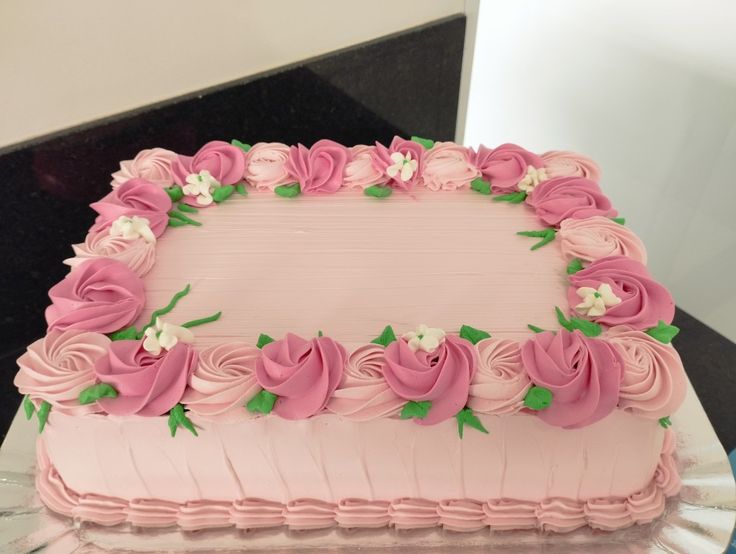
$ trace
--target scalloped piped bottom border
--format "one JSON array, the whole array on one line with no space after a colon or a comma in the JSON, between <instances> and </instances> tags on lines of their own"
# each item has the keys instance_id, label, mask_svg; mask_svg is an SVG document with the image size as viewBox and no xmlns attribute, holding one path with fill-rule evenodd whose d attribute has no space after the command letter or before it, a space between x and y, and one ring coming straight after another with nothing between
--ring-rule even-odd
<instances>
[{"instance_id":1,"label":"scalloped piped bottom border","mask_svg":"<svg viewBox=\"0 0 736 554\"><path fill-rule=\"evenodd\" d=\"M184 531L233 526L244 531L285 525L294 530L324 529L335 526L346 528L379 528L414 529L440 526L448 530L459 532L473 532L489 526L491 530L536 529L560 533L569 532L586 525L601 530L609 531L651 522L664 512L666 498L677 494L682 486L673 458L675 442L674 432L667 430L659 463L649 485L626 498L602 498L583 501L561 498L550 498L538 503L511 499L494 499L483 502L467 499L455 499L436 502L423 499L403 498L391 501L374 501L358 499L342 499L337 504L311 499L297 499L286 504L254 498L225 502L198 500L181 504L153 499L128 500L92 494L79 494L67 488L42 447L37 451L38 467L36 486L42 501L50 510L77 520L108 526L126 523L140 527L166 527L178 525Z\"/></svg>"}]
</instances>

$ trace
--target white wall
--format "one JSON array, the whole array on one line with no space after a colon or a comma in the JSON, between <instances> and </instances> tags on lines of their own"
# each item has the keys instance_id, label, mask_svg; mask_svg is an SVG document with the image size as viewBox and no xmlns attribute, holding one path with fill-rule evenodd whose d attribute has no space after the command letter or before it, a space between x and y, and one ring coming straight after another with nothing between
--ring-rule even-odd
<instances>
[{"instance_id":1,"label":"white wall","mask_svg":"<svg viewBox=\"0 0 736 554\"><path fill-rule=\"evenodd\" d=\"M736 341L736 131L736 3L729 0L647 0L535 0L481 0L465 137L467 144L517 142L533 150L570 149L590 154L603 168L603 186L627 221L648 245L651 271L672 290L678 305L727 336Z\"/></svg>"},{"instance_id":2,"label":"white wall","mask_svg":"<svg viewBox=\"0 0 736 554\"><path fill-rule=\"evenodd\" d=\"M328 52L463 11L464 0L373 0L366 2L335 0L154 0L32 0L2 0L0 10L0 146L16 142Z\"/></svg>"}]
</instances>

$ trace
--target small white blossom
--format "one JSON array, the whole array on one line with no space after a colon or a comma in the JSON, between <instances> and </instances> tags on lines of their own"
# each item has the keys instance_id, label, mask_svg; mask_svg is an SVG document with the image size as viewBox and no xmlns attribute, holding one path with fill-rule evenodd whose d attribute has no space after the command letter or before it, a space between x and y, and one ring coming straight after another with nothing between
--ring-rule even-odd
<instances>
[{"instance_id":1,"label":"small white blossom","mask_svg":"<svg viewBox=\"0 0 736 554\"><path fill-rule=\"evenodd\" d=\"M196 197L197 204L204 206L211 204L213 201L212 193L214 189L221 186L221 183L214 178L208 170L202 170L197 174L191 174L186 177L187 184L182 187L182 190L185 195Z\"/></svg>"},{"instance_id":2,"label":"small white blossom","mask_svg":"<svg viewBox=\"0 0 736 554\"><path fill-rule=\"evenodd\" d=\"M194 334L187 328L163 322L160 318L157 318L154 326L148 327L145 331L145 338L143 344L144 349L154 355L160 354L162 349L169 351L179 342L186 343L192 343L194 340Z\"/></svg>"},{"instance_id":3,"label":"small white blossom","mask_svg":"<svg viewBox=\"0 0 736 554\"><path fill-rule=\"evenodd\" d=\"M150 227L150 223L148 219L137 216L130 217L122 215L114 221L109 229L109 236L120 236L126 240L133 240L141 237L148 243L156 242L156 238Z\"/></svg>"},{"instance_id":4,"label":"small white blossom","mask_svg":"<svg viewBox=\"0 0 736 554\"><path fill-rule=\"evenodd\" d=\"M422 350L426 352L432 352L437 349L444 340L446 334L442 329L429 327L423 323L414 331L405 333L402 338L407 340L409 348L414 352L418 350Z\"/></svg>"},{"instance_id":5,"label":"small white blossom","mask_svg":"<svg viewBox=\"0 0 736 554\"><path fill-rule=\"evenodd\" d=\"M609 284L603 283L597 289L590 287L579 287L576 294L584 300L574 308L587 316L595 317L600 316L606 313L607 308L619 304L622 300L614 294Z\"/></svg>"},{"instance_id":6,"label":"small white blossom","mask_svg":"<svg viewBox=\"0 0 736 554\"><path fill-rule=\"evenodd\" d=\"M543 168L538 169L531 165L527 166L527 173L518 184L518 189L525 192L528 194L532 192L541 182L547 179L546 170Z\"/></svg>"},{"instance_id":7,"label":"small white blossom","mask_svg":"<svg viewBox=\"0 0 736 554\"><path fill-rule=\"evenodd\" d=\"M394 164L387 167L386 172L388 176L393 178L398 175L400 181L408 181L417 170L418 164L417 160L413 159L410 151L404 156L399 152L395 152L390 155L390 157Z\"/></svg>"}]
</instances>

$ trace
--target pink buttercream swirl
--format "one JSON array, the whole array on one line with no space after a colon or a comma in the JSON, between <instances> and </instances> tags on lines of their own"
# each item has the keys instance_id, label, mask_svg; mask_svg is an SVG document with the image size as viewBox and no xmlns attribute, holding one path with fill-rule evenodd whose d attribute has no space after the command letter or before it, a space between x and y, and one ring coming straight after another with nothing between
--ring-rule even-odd
<instances>
[{"instance_id":1,"label":"pink buttercream swirl","mask_svg":"<svg viewBox=\"0 0 736 554\"><path fill-rule=\"evenodd\" d=\"M286 168L286 163L289 156L289 147L281 143L256 143L248 152L246 156L244 177L249 184L260 190L272 190L278 186L291 183L292 180Z\"/></svg>"},{"instance_id":2,"label":"pink buttercream swirl","mask_svg":"<svg viewBox=\"0 0 736 554\"><path fill-rule=\"evenodd\" d=\"M531 166L537 169L541 169L543 165L542 159L537 155L517 145L508 143L493 149L481 145L478 149L477 153L473 153L472 161L485 179L489 181L493 192L500 194L508 194L518 190L518 184L527 174L528 167Z\"/></svg>"},{"instance_id":3,"label":"pink buttercream swirl","mask_svg":"<svg viewBox=\"0 0 736 554\"><path fill-rule=\"evenodd\" d=\"M86 260L72 270L64 279L52 287L48 293L52 303L46 310L45 315L49 330L60 329L76 329L107 333L119 330L133 322L143 309L145 302L145 292L142 280L121 262L106 258Z\"/></svg>"},{"instance_id":4,"label":"pink buttercream swirl","mask_svg":"<svg viewBox=\"0 0 736 554\"><path fill-rule=\"evenodd\" d=\"M172 164L177 158L177 154L171 151L161 148L153 148L140 151L132 160L120 161L120 170L112 174L111 187L116 188L129 180L139 178L143 179L163 188L170 187L173 183Z\"/></svg>"},{"instance_id":5,"label":"pink buttercream swirl","mask_svg":"<svg viewBox=\"0 0 736 554\"><path fill-rule=\"evenodd\" d=\"M596 182L600 182L600 168L593 160L581 154L568 151L550 151L541 155L544 168L548 178L565 177L584 177L592 180Z\"/></svg>"},{"instance_id":6,"label":"pink buttercream swirl","mask_svg":"<svg viewBox=\"0 0 736 554\"><path fill-rule=\"evenodd\" d=\"M585 262L591 262L609 256L622 255L646 264L647 256L644 244L631 230L607 217L599 216L595 216L584 219L567 219L561 222L557 236L559 240L561 251L566 260L577 258Z\"/></svg>"},{"instance_id":7,"label":"pink buttercream swirl","mask_svg":"<svg viewBox=\"0 0 736 554\"><path fill-rule=\"evenodd\" d=\"M583 505L584 515L590 526L594 528L609 531L628 527L634 523L625 502L603 498L601 499L590 499Z\"/></svg>"},{"instance_id":8,"label":"pink buttercream swirl","mask_svg":"<svg viewBox=\"0 0 736 554\"><path fill-rule=\"evenodd\" d=\"M279 396L273 409L274 413L286 419L304 419L317 413L324 408L341 381L347 356L345 349L341 344L325 336L307 340L290 333L282 339L265 345L262 350L262 356L256 363L256 377L261 387Z\"/></svg>"},{"instance_id":9,"label":"pink buttercream swirl","mask_svg":"<svg viewBox=\"0 0 736 554\"><path fill-rule=\"evenodd\" d=\"M610 200L605 196L596 182L582 177L560 177L542 181L526 199L529 205L533 207L538 218L548 226L558 226L564 219L583 219L598 215L609 217L615 217L618 213L612 206Z\"/></svg>"},{"instance_id":10,"label":"pink buttercream swirl","mask_svg":"<svg viewBox=\"0 0 736 554\"><path fill-rule=\"evenodd\" d=\"M429 528L439 525L439 516L437 512L437 503L432 501L419 498L402 498L392 501L389 507L390 525L399 530L406 529Z\"/></svg>"},{"instance_id":11,"label":"pink buttercream swirl","mask_svg":"<svg viewBox=\"0 0 736 554\"><path fill-rule=\"evenodd\" d=\"M92 229L87 235L84 243L72 245L75 257L64 260L64 263L74 268L89 259L107 258L115 260L124 264L139 277L146 275L152 268L155 262L155 243L147 241L141 237L134 239L125 239L120 236L111 236L107 229L98 230Z\"/></svg>"},{"instance_id":12,"label":"pink buttercream swirl","mask_svg":"<svg viewBox=\"0 0 736 554\"><path fill-rule=\"evenodd\" d=\"M160 187L144 179L136 178L126 182L112 191L99 201L91 204L92 209L98 213L93 230L102 230L107 229L121 216L131 217L135 216L147 219L150 227L156 237L161 237L168 224L168 213L172 208L172 202L167 193Z\"/></svg>"},{"instance_id":13,"label":"pink buttercream swirl","mask_svg":"<svg viewBox=\"0 0 736 554\"><path fill-rule=\"evenodd\" d=\"M455 532L474 532L486 526L484 519L484 512L481 503L473 500L465 499L459 499L455 500L443 500L438 503L437 508L437 512L439 519L439 523L444 529Z\"/></svg>"},{"instance_id":14,"label":"pink buttercream swirl","mask_svg":"<svg viewBox=\"0 0 736 554\"><path fill-rule=\"evenodd\" d=\"M345 165L344 186L348 188L366 188L375 185L383 185L389 180L385 174L374 167L373 161L375 146L357 145L349 148L350 156L350 161Z\"/></svg>"},{"instance_id":15,"label":"pink buttercream swirl","mask_svg":"<svg viewBox=\"0 0 736 554\"><path fill-rule=\"evenodd\" d=\"M248 417L249 412L244 408L246 401L253 397L260 389L255 374L257 361L262 354L258 348L242 343L225 343L206 348L200 352L197 366L189 379L189 385L180 401L188 410L213 421L224 422L234 422Z\"/></svg>"},{"instance_id":16,"label":"pink buttercream swirl","mask_svg":"<svg viewBox=\"0 0 736 554\"><path fill-rule=\"evenodd\" d=\"M248 498L241 500L237 500L233 502L230 512L230 519L238 529L251 530L280 526L284 524L284 507L281 503L255 498Z\"/></svg>"},{"instance_id":17,"label":"pink buttercream swirl","mask_svg":"<svg viewBox=\"0 0 736 554\"><path fill-rule=\"evenodd\" d=\"M390 522L389 509L390 502L384 501L374 501L348 498L338 501L335 517L335 521L341 528L379 528L387 526Z\"/></svg>"},{"instance_id":18,"label":"pink buttercream swirl","mask_svg":"<svg viewBox=\"0 0 736 554\"><path fill-rule=\"evenodd\" d=\"M499 499L486 501L482 507L484 515L484 523L489 526L492 530L500 530L498 531L521 529L534 529L537 525L537 517L536 513L537 503L525 501L506 499Z\"/></svg>"},{"instance_id":19,"label":"pink buttercream swirl","mask_svg":"<svg viewBox=\"0 0 736 554\"><path fill-rule=\"evenodd\" d=\"M568 294L571 311L582 301L576 291L581 287L597 288L602 284L609 285L614 295L621 299L620 303L606 308L605 314L594 318L596 322L607 326L628 325L637 329L646 329L656 326L660 319L670 324L674 316L674 303L670 294L664 286L652 279L647 269L642 263L623 256L610 256L595 261L584 269L570 276Z\"/></svg>"},{"instance_id":20,"label":"pink buttercream swirl","mask_svg":"<svg viewBox=\"0 0 736 554\"><path fill-rule=\"evenodd\" d=\"M416 142L395 136L388 147L376 142L372 157L372 162L375 169L385 176L389 185L394 188L401 190L407 191L412 189L421 181L423 169L425 150L424 146ZM416 160L417 164L417 169L412 174L410 178L406 180L401 180L401 172L397 173L394 177L390 177L387 172L387 169L396 163L390 158L393 153L398 153L405 157L410 156L412 160Z\"/></svg>"},{"instance_id":21,"label":"pink buttercream swirl","mask_svg":"<svg viewBox=\"0 0 736 554\"><path fill-rule=\"evenodd\" d=\"M455 190L469 187L472 180L478 177L480 173L471 160L472 151L463 146L450 142L436 142L432 148L425 153L422 177L424 185L431 190Z\"/></svg>"},{"instance_id":22,"label":"pink buttercream swirl","mask_svg":"<svg viewBox=\"0 0 736 554\"><path fill-rule=\"evenodd\" d=\"M49 402L54 410L72 415L82 415L100 410L95 404L83 405L79 404L78 397L81 392L95 382L94 366L96 361L106 354L111 341L104 335L97 333L71 329L65 331L53 330L45 337L32 343L17 361L19 369L13 382L22 395L29 395L37 408L41 401Z\"/></svg>"},{"instance_id":23,"label":"pink buttercream swirl","mask_svg":"<svg viewBox=\"0 0 736 554\"><path fill-rule=\"evenodd\" d=\"M230 518L230 511L232 506L230 502L205 500L196 500L188 502L181 507L178 513L177 522L181 529L187 531L192 531L209 528L228 527L232 525Z\"/></svg>"},{"instance_id":24,"label":"pink buttercream swirl","mask_svg":"<svg viewBox=\"0 0 736 554\"><path fill-rule=\"evenodd\" d=\"M287 503L284 510L284 523L294 530L309 530L329 528L335 525L335 521L336 505L331 503L313 499L297 499Z\"/></svg>"},{"instance_id":25,"label":"pink buttercream swirl","mask_svg":"<svg viewBox=\"0 0 736 554\"><path fill-rule=\"evenodd\" d=\"M546 332L537 334L522 346L522 360L533 384L549 389L553 393L552 405L536 413L542 420L551 425L567 428L577 428L589 425L603 418L617 407L624 362L618 350L605 340L586 337L579 331L560 330L556 333Z\"/></svg>"},{"instance_id":26,"label":"pink buttercream swirl","mask_svg":"<svg viewBox=\"0 0 736 554\"><path fill-rule=\"evenodd\" d=\"M180 505L176 503L154 499L134 499L129 502L126 510L127 520L132 526L141 527L161 528L171 526L177 523Z\"/></svg>"},{"instance_id":27,"label":"pink buttercream swirl","mask_svg":"<svg viewBox=\"0 0 736 554\"><path fill-rule=\"evenodd\" d=\"M479 353L478 369L470 385L467 405L476 412L498 415L504 415L516 413L524 407L523 400L532 383L523 367L520 344L511 340L490 338L480 341L476 346Z\"/></svg>"},{"instance_id":28,"label":"pink buttercream swirl","mask_svg":"<svg viewBox=\"0 0 736 554\"><path fill-rule=\"evenodd\" d=\"M624 361L624 370L620 393L619 408L641 416L656 419L668 416L675 412L684 400L687 387L687 378L680 358L674 347L662 343L641 331L631 329L625 326L616 326L606 331L606 339L618 349Z\"/></svg>"},{"instance_id":29,"label":"pink buttercream swirl","mask_svg":"<svg viewBox=\"0 0 736 554\"><path fill-rule=\"evenodd\" d=\"M285 166L293 180L298 181L302 194L331 193L337 192L342 186L344 170L348 160L348 149L332 140L324 139L316 142L309 150L301 144L290 147L289 156Z\"/></svg>"},{"instance_id":30,"label":"pink buttercream swirl","mask_svg":"<svg viewBox=\"0 0 736 554\"><path fill-rule=\"evenodd\" d=\"M180 155L172 165L172 170L175 182L180 185L186 185L186 178L192 174L197 174L203 170L207 170L221 185L234 185L242 180L245 170L245 152L239 148L223 141L212 141L205 144L193 157Z\"/></svg>"},{"instance_id":31,"label":"pink buttercream swirl","mask_svg":"<svg viewBox=\"0 0 736 554\"><path fill-rule=\"evenodd\" d=\"M545 500L538 504L535 513L538 523L538 528L544 531L551 531L559 533L565 533L586 525L584 510L582 503L569 499L553 498Z\"/></svg>"},{"instance_id":32,"label":"pink buttercream swirl","mask_svg":"<svg viewBox=\"0 0 736 554\"><path fill-rule=\"evenodd\" d=\"M180 401L184 392L187 382L197 363L197 353L187 344L180 342L170 350L155 356L143 349L141 340L119 340L112 343L106 356L98 359L95 365L95 373L98 380L111 385L118 393L117 398L105 398L98 401L103 410L112 415L124 415L159 416L165 414Z\"/></svg>"}]
</instances>

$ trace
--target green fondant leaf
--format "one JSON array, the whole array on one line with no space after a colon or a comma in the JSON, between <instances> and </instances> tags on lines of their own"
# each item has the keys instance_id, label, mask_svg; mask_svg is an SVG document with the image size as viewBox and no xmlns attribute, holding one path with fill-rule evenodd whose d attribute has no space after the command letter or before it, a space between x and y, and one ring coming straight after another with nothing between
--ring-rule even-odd
<instances>
[{"instance_id":1,"label":"green fondant leaf","mask_svg":"<svg viewBox=\"0 0 736 554\"><path fill-rule=\"evenodd\" d=\"M244 143L236 139L232 139L231 141L231 145L235 146L241 149L245 152L248 152L251 148L252 147L250 144Z\"/></svg>"},{"instance_id":2,"label":"green fondant leaf","mask_svg":"<svg viewBox=\"0 0 736 554\"><path fill-rule=\"evenodd\" d=\"M234 185L223 185L216 188L213 192L213 199L215 203L220 203L227 199L234 193L235 189Z\"/></svg>"},{"instance_id":3,"label":"green fondant leaf","mask_svg":"<svg viewBox=\"0 0 736 554\"><path fill-rule=\"evenodd\" d=\"M168 224L169 227L179 227L184 226L189 224L184 221L171 217L169 217Z\"/></svg>"},{"instance_id":4,"label":"green fondant leaf","mask_svg":"<svg viewBox=\"0 0 736 554\"><path fill-rule=\"evenodd\" d=\"M543 410L551 405L553 398L552 392L547 388L536 386L532 386L525 396L524 401L525 406L533 410Z\"/></svg>"},{"instance_id":5,"label":"green fondant leaf","mask_svg":"<svg viewBox=\"0 0 736 554\"><path fill-rule=\"evenodd\" d=\"M556 231L551 228L537 231L525 231L517 232L517 235L528 237L542 238L542 240L534 244L530 249L534 250L538 249L547 244L555 239L556 235Z\"/></svg>"},{"instance_id":6,"label":"green fondant leaf","mask_svg":"<svg viewBox=\"0 0 736 554\"><path fill-rule=\"evenodd\" d=\"M276 340L265 334L260 334L258 338L256 346L257 346L257 348L261 349L266 345Z\"/></svg>"},{"instance_id":7,"label":"green fondant leaf","mask_svg":"<svg viewBox=\"0 0 736 554\"><path fill-rule=\"evenodd\" d=\"M480 177L479 177L471 181L470 185L471 189L481 194L487 195L491 194L491 186L489 182Z\"/></svg>"},{"instance_id":8,"label":"green fondant leaf","mask_svg":"<svg viewBox=\"0 0 736 554\"><path fill-rule=\"evenodd\" d=\"M658 420L660 425L665 429L671 426L673 424L672 423L669 416L664 417Z\"/></svg>"},{"instance_id":9,"label":"green fondant leaf","mask_svg":"<svg viewBox=\"0 0 736 554\"><path fill-rule=\"evenodd\" d=\"M23 401L23 409L27 420L30 420L35 412L35 407L29 395L25 395Z\"/></svg>"},{"instance_id":10,"label":"green fondant leaf","mask_svg":"<svg viewBox=\"0 0 736 554\"><path fill-rule=\"evenodd\" d=\"M95 385L88 387L80 392L78 399L79 403L83 405L91 404L101 398L116 398L118 395L117 391L110 385L106 383L100 383Z\"/></svg>"},{"instance_id":11,"label":"green fondant leaf","mask_svg":"<svg viewBox=\"0 0 736 554\"><path fill-rule=\"evenodd\" d=\"M672 325L667 325L664 321L660 320L656 326L645 331L648 335L665 344L669 344L680 331L679 327Z\"/></svg>"},{"instance_id":12,"label":"green fondant leaf","mask_svg":"<svg viewBox=\"0 0 736 554\"><path fill-rule=\"evenodd\" d=\"M317 336L319 337L323 337L324 335L322 330L318 330Z\"/></svg>"},{"instance_id":13,"label":"green fondant leaf","mask_svg":"<svg viewBox=\"0 0 736 554\"><path fill-rule=\"evenodd\" d=\"M531 324L528 324L527 327L531 330L536 333L539 333L546 332L546 330Z\"/></svg>"},{"instance_id":14,"label":"green fondant leaf","mask_svg":"<svg viewBox=\"0 0 736 554\"><path fill-rule=\"evenodd\" d=\"M409 401L404 406L400 414L400 419L409 419L413 418L420 419L424 419L427 415L431 407L432 403L431 401Z\"/></svg>"},{"instance_id":15,"label":"green fondant leaf","mask_svg":"<svg viewBox=\"0 0 736 554\"><path fill-rule=\"evenodd\" d=\"M140 339L144 336L145 330L155 324L157 318L170 312L175 307L179 300L188 294L191 288L190 284L187 284L184 289L175 293L169 303L163 308L155 310L152 314L148 324L144 326L135 338Z\"/></svg>"},{"instance_id":16,"label":"green fondant leaf","mask_svg":"<svg viewBox=\"0 0 736 554\"><path fill-rule=\"evenodd\" d=\"M555 309L557 316L558 321L562 327L568 330L568 331L572 331L574 328L571 322L567 319L562 311L558 306Z\"/></svg>"},{"instance_id":17,"label":"green fondant leaf","mask_svg":"<svg viewBox=\"0 0 736 554\"><path fill-rule=\"evenodd\" d=\"M50 413L51 409L51 404L46 401L42 401L37 413L38 421L38 432L42 433L44 429Z\"/></svg>"},{"instance_id":18,"label":"green fondant leaf","mask_svg":"<svg viewBox=\"0 0 736 554\"><path fill-rule=\"evenodd\" d=\"M463 439L464 427L466 425L488 435L489 432L483 425L479 418L474 414L470 408L466 407L455 415L457 421L459 438Z\"/></svg>"},{"instance_id":19,"label":"green fondant leaf","mask_svg":"<svg viewBox=\"0 0 736 554\"><path fill-rule=\"evenodd\" d=\"M172 202L178 202L184 196L182 188L178 185L175 185L164 189L169 196Z\"/></svg>"},{"instance_id":20,"label":"green fondant leaf","mask_svg":"<svg viewBox=\"0 0 736 554\"><path fill-rule=\"evenodd\" d=\"M181 203L176 206L176 209L182 212L191 213L198 213L197 209L189 205L184 203Z\"/></svg>"},{"instance_id":21,"label":"green fondant leaf","mask_svg":"<svg viewBox=\"0 0 736 554\"><path fill-rule=\"evenodd\" d=\"M194 320L189 321L181 324L182 327L189 328L199 326L211 322L217 321L220 317L223 312L219 311L218 312L210 316Z\"/></svg>"},{"instance_id":22,"label":"green fondant leaf","mask_svg":"<svg viewBox=\"0 0 736 554\"><path fill-rule=\"evenodd\" d=\"M625 225L625 224L626 221L624 217L612 217L611 220L621 225Z\"/></svg>"},{"instance_id":23,"label":"green fondant leaf","mask_svg":"<svg viewBox=\"0 0 736 554\"><path fill-rule=\"evenodd\" d=\"M273 408L278 396L264 389L263 389L247 402L246 407L249 412L269 414Z\"/></svg>"},{"instance_id":24,"label":"green fondant leaf","mask_svg":"<svg viewBox=\"0 0 736 554\"><path fill-rule=\"evenodd\" d=\"M470 342L475 345L482 340L491 337L490 333L486 331L474 328L470 326L466 325L462 325L459 334L460 338L466 339Z\"/></svg>"},{"instance_id":25,"label":"green fondant leaf","mask_svg":"<svg viewBox=\"0 0 736 554\"><path fill-rule=\"evenodd\" d=\"M421 144L424 148L428 150L432 148L434 145L434 141L430 139L426 139L421 137L416 136L412 136L411 141Z\"/></svg>"},{"instance_id":26,"label":"green fondant leaf","mask_svg":"<svg viewBox=\"0 0 736 554\"><path fill-rule=\"evenodd\" d=\"M373 185L364 189L364 194L370 196L377 198L384 198L390 196L392 193L392 189L390 186L380 185Z\"/></svg>"},{"instance_id":27,"label":"green fondant leaf","mask_svg":"<svg viewBox=\"0 0 736 554\"><path fill-rule=\"evenodd\" d=\"M594 337L599 336L602 332L602 327L597 323L587 320L580 318L574 317L570 319L570 323L573 329L578 329L585 335L589 337Z\"/></svg>"},{"instance_id":28,"label":"green fondant leaf","mask_svg":"<svg viewBox=\"0 0 736 554\"><path fill-rule=\"evenodd\" d=\"M583 269L582 261L578 258L573 258L568 264L566 270L567 274L570 275L574 274Z\"/></svg>"},{"instance_id":29,"label":"green fondant leaf","mask_svg":"<svg viewBox=\"0 0 736 554\"><path fill-rule=\"evenodd\" d=\"M190 218L184 214L176 210L171 210L173 211L168 212L169 218L169 225L174 226L179 226L172 223L172 218L180 221L186 224L197 226L203 225L199 222Z\"/></svg>"},{"instance_id":30,"label":"green fondant leaf","mask_svg":"<svg viewBox=\"0 0 736 554\"><path fill-rule=\"evenodd\" d=\"M278 195L283 197L290 198L298 196L301 192L299 183L291 183L293 184L282 185L275 187L274 192Z\"/></svg>"},{"instance_id":31,"label":"green fondant leaf","mask_svg":"<svg viewBox=\"0 0 736 554\"><path fill-rule=\"evenodd\" d=\"M138 337L139 339L137 330L134 325L115 332L108 335L112 341L123 340L136 340Z\"/></svg>"},{"instance_id":32,"label":"green fondant leaf","mask_svg":"<svg viewBox=\"0 0 736 554\"><path fill-rule=\"evenodd\" d=\"M170 411L168 421L168 426L173 438L176 434L178 427L182 427L190 431L194 436L198 436L198 432L191 421L186 415L182 404L176 404Z\"/></svg>"},{"instance_id":33,"label":"green fondant leaf","mask_svg":"<svg viewBox=\"0 0 736 554\"><path fill-rule=\"evenodd\" d=\"M397 338L391 325L387 325L379 336L372 340L371 343L381 345L385 347L391 343L397 340Z\"/></svg>"},{"instance_id":34,"label":"green fondant leaf","mask_svg":"<svg viewBox=\"0 0 736 554\"><path fill-rule=\"evenodd\" d=\"M500 201L507 202L513 204L518 204L524 201L527 197L527 193L523 191L520 191L512 193L492 197L494 201Z\"/></svg>"},{"instance_id":35,"label":"green fondant leaf","mask_svg":"<svg viewBox=\"0 0 736 554\"><path fill-rule=\"evenodd\" d=\"M247 195L247 191L245 185L242 183L240 183L235 186L235 191L239 194L244 196Z\"/></svg>"},{"instance_id":36,"label":"green fondant leaf","mask_svg":"<svg viewBox=\"0 0 736 554\"><path fill-rule=\"evenodd\" d=\"M178 427L178 423L173 415L170 412L167 422L170 433L172 437L175 437Z\"/></svg>"}]
</instances>

